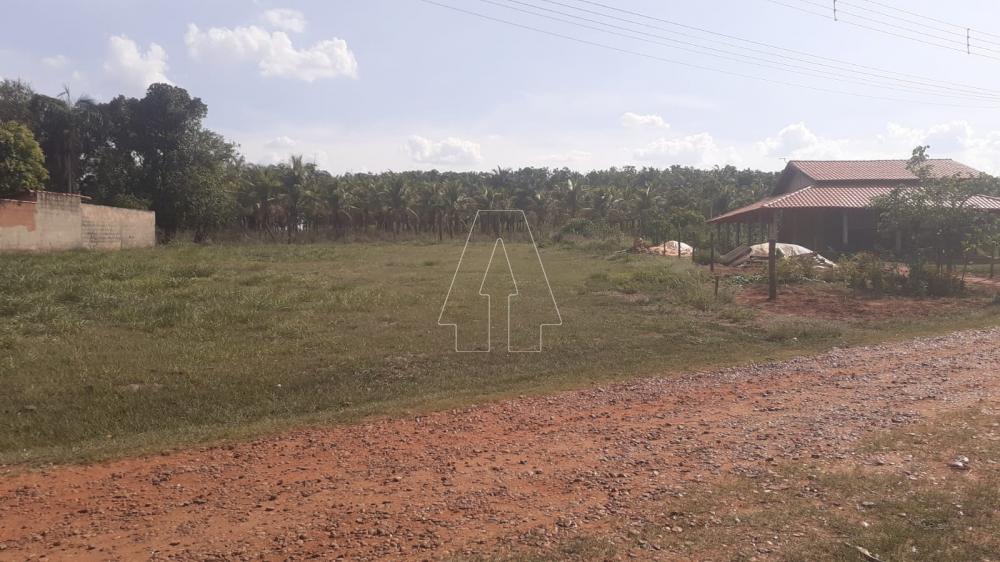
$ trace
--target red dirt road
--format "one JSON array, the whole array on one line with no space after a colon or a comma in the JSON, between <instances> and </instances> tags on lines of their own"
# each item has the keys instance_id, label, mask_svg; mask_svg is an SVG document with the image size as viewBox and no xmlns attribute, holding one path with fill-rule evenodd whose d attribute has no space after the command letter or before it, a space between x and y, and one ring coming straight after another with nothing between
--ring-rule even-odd
<instances>
[{"instance_id":1,"label":"red dirt road","mask_svg":"<svg viewBox=\"0 0 1000 562\"><path fill-rule=\"evenodd\" d=\"M0 561L46 557L51 560L165 560L438 559L522 544L542 545L576 533L600 532L647 516L677 495L730 473L764 472L771 461L794 460L805 463L834 462L852 454L852 444L870 432L1000 397L1000 330L963 332L884 346L836 351L814 358L629 383L516 400L398 420L380 420L353 426L304 430L250 442L80 467L67 467L0 478Z\"/></svg>"}]
</instances>

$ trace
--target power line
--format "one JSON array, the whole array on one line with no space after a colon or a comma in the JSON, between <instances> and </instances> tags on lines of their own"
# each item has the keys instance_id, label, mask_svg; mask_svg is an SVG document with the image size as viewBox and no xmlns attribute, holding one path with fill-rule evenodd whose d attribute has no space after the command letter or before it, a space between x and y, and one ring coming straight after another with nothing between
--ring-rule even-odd
<instances>
[{"instance_id":1,"label":"power line","mask_svg":"<svg viewBox=\"0 0 1000 562\"><path fill-rule=\"evenodd\" d=\"M518 0L506 0L510 2L527 6L621 30L666 40L677 44L692 47L678 46L567 20L499 3L494 0L481 0L482 2L499 6L523 13L609 34L718 58L743 64L751 64L780 71L825 79L835 78L858 85L874 87L906 93L916 93L956 99L970 99L980 101L1000 101L996 95L990 95L974 93L949 93L923 87L901 87L857 77L842 73L815 69L726 50L707 47L693 43L670 38L571 14L541 7ZM878 76L882 81L885 77Z\"/></svg>"},{"instance_id":2,"label":"power line","mask_svg":"<svg viewBox=\"0 0 1000 562\"><path fill-rule=\"evenodd\" d=\"M887 26L907 32L923 34L928 37L941 41L955 43L964 46L965 42L964 38L960 40L953 37L936 35L921 30L917 30L872 18L871 16L860 15L844 9L840 6L849 5L841 0L838 4L837 14L841 17L846 14L862 20ZM801 3L807 4L821 8L827 8L827 5L811 0L796 0Z\"/></svg>"},{"instance_id":3,"label":"power line","mask_svg":"<svg viewBox=\"0 0 1000 562\"><path fill-rule=\"evenodd\" d=\"M726 34L711 30L621 8L600 3L593 0L575 0L578 2L612 11L642 18L677 27L762 47L813 58L845 66L860 68L867 70L911 78L919 82L931 83L939 82L932 78L885 69L818 55L798 50ZM987 93L1000 93L999 91L953 81L950 86L960 86L964 89L971 90L976 90ZM574 9L594 14L603 15L603 13L572 6ZM569 5L553 0L541 0L541 1L562 6L570 7ZM824 14L817 14L825 18Z\"/></svg>"},{"instance_id":4,"label":"power line","mask_svg":"<svg viewBox=\"0 0 1000 562\"><path fill-rule=\"evenodd\" d=\"M991 33L972 28L965 25L961 25L946 21L933 17L924 15L875 0L860 0L892 10L939 23L961 29L974 31L978 34L998 38L1000 38L1000 34Z\"/></svg>"},{"instance_id":5,"label":"power line","mask_svg":"<svg viewBox=\"0 0 1000 562\"><path fill-rule=\"evenodd\" d=\"M895 19L943 33L950 34L960 34L964 40L967 28L962 26L959 30L957 25L952 29L948 29L935 25L924 23L917 20L891 14L881 10L867 7L844 0L838 0L838 6L849 6L864 11Z\"/></svg>"},{"instance_id":6,"label":"power line","mask_svg":"<svg viewBox=\"0 0 1000 562\"><path fill-rule=\"evenodd\" d=\"M572 36L500 18L474 11L446 4L433 0L420 0L421 2L487 20L582 44L593 46L617 52L691 68L779 85L799 88L821 92L886 101L923 104L950 107L958 107L984 109L996 109L998 106L974 106L890 97L886 96L878 96L842 90L838 90L757 76L664 57Z\"/></svg>"},{"instance_id":7,"label":"power line","mask_svg":"<svg viewBox=\"0 0 1000 562\"><path fill-rule=\"evenodd\" d=\"M1000 91L962 84L944 84L938 80L877 68L817 55L733 36L664 19L587 0L576 1L637 17L732 40L798 55L808 58L780 54L715 39L711 39L629 19L616 17L609 14L554 0L539 0L547 3L614 20L696 39L763 54L769 57L791 60L803 63L882 79L968 94L968 97L990 98L1000 95ZM517 0L506 0L514 3L531 6L540 9L579 18L575 15L548 9ZM830 64L809 60L809 58L834 63Z\"/></svg>"},{"instance_id":8,"label":"power line","mask_svg":"<svg viewBox=\"0 0 1000 562\"><path fill-rule=\"evenodd\" d=\"M869 25L847 19L839 18L837 22L920 43L936 47L995 60L1000 60L998 57L968 49L966 42L953 39L945 39L961 45L961 47L943 44ZM778 0L765 0L769 2L826 19L830 19L829 15ZM852 17L856 17L864 21L885 25L906 30L924 36L924 32L903 27L858 15L838 9L838 15L846 14ZM809 5L825 8L825 6L806 0L799 0ZM977 49L1000 53L1000 51L977 46Z\"/></svg>"},{"instance_id":9,"label":"power line","mask_svg":"<svg viewBox=\"0 0 1000 562\"><path fill-rule=\"evenodd\" d=\"M876 18L855 13L838 8L838 14L846 14L870 22L913 33L920 34L939 40L953 43L966 47L965 51L969 54L971 38L968 32L972 30L967 28L960 31L947 31L908 19L863 7L842 0L838 0L838 7L844 5L852 6L863 10L881 14L887 17L901 21L912 22L919 26L957 36L957 37L934 35L922 30L899 25ZM825 5L812 0L798 0L798 1L823 8ZM1000 54L1000 50L977 45L975 48ZM984 41L990 43L996 42Z\"/></svg>"}]
</instances>

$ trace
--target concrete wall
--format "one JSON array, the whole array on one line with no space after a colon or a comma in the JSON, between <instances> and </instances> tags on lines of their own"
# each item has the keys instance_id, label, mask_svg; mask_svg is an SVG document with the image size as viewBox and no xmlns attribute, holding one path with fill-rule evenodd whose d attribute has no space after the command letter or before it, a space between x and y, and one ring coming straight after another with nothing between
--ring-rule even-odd
<instances>
[{"instance_id":1,"label":"concrete wall","mask_svg":"<svg viewBox=\"0 0 1000 562\"><path fill-rule=\"evenodd\" d=\"M83 248L110 250L128 248L151 247L155 245L155 213L83 204L79 196L58 193L38 192L28 197L13 199L0 199L0 251L51 251Z\"/></svg>"},{"instance_id":2,"label":"concrete wall","mask_svg":"<svg viewBox=\"0 0 1000 562\"><path fill-rule=\"evenodd\" d=\"M81 204L82 228L82 246L87 249L110 250L151 247L155 245L155 214L151 212L87 204Z\"/></svg>"},{"instance_id":3,"label":"concrete wall","mask_svg":"<svg viewBox=\"0 0 1000 562\"><path fill-rule=\"evenodd\" d=\"M51 193L37 193L34 201L12 200L0 200L0 250L49 251L72 249L81 247L81 217L79 197Z\"/></svg>"}]
</instances>

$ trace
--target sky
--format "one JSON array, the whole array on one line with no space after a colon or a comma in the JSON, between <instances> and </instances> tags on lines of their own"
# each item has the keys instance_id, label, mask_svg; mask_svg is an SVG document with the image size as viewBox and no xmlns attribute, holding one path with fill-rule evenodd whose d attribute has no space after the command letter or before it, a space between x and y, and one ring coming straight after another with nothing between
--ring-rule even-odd
<instances>
[{"instance_id":1,"label":"sky","mask_svg":"<svg viewBox=\"0 0 1000 562\"><path fill-rule=\"evenodd\" d=\"M605 8L579 0L435 0L494 20L417 0L148 0L6 0L0 27L0 77L24 79L40 92L55 95L65 88L103 101L119 94L140 97L150 83L165 81L183 87L209 105L206 125L236 142L249 161L273 163L298 153L334 173L413 169L474 170L527 166L568 167L583 171L612 166L727 165L778 171L787 159L906 158L916 144L930 144L932 157L951 157L987 172L1000 174L1000 2L989 0L840 0L839 22L832 19L831 0L604 0ZM939 31L920 27L928 44L864 28L878 10L893 16L894 27L875 27L908 36L909 19L937 26ZM746 60L762 51L811 62L803 73ZM845 74L838 61L867 66L866 75ZM962 25L970 27L974 55L964 53ZM891 10L893 6L956 25L950 26ZM799 52L775 51L761 43Z\"/></svg>"}]
</instances>

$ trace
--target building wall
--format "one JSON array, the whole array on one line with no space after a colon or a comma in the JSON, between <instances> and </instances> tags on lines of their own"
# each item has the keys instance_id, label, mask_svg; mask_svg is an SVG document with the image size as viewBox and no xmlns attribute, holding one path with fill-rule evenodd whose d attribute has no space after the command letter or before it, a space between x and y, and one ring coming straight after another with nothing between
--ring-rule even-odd
<instances>
[{"instance_id":1,"label":"building wall","mask_svg":"<svg viewBox=\"0 0 1000 562\"><path fill-rule=\"evenodd\" d=\"M801 245L823 254L828 253L864 251L870 251L878 249L877 213L869 209L853 209L824 208L820 209L789 209L782 212L779 230L779 241ZM844 214L847 214L847 244L844 243Z\"/></svg>"},{"instance_id":2,"label":"building wall","mask_svg":"<svg viewBox=\"0 0 1000 562\"><path fill-rule=\"evenodd\" d=\"M85 248L110 250L127 248L150 247L155 246L155 213L82 204L79 196L56 193L37 192L30 199L25 197L15 200L0 199L0 251L52 251Z\"/></svg>"}]
</instances>

